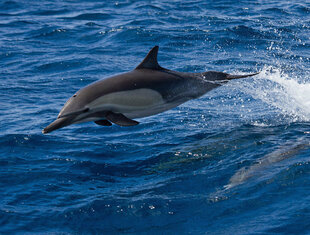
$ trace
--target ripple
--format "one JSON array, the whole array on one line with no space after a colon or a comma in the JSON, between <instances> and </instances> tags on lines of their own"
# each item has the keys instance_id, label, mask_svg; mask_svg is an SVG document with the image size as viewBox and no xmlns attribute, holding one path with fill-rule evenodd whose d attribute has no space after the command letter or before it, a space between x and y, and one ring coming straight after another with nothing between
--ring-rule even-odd
<instances>
[{"instance_id":1,"label":"ripple","mask_svg":"<svg viewBox=\"0 0 310 235\"><path fill-rule=\"evenodd\" d=\"M29 33L29 35L33 35L32 38L43 38L50 39L57 38L57 40L67 38L67 36L70 36L67 29L63 28L56 28L52 29L46 28L45 27L39 30L36 30L32 32Z\"/></svg>"},{"instance_id":2,"label":"ripple","mask_svg":"<svg viewBox=\"0 0 310 235\"><path fill-rule=\"evenodd\" d=\"M80 67L84 64L83 61L79 60L73 60L75 59L67 61L69 60L64 61L54 62L49 63L40 65L36 67L36 70L46 73L53 72L53 74L56 70L57 72L70 70L79 68Z\"/></svg>"},{"instance_id":3,"label":"ripple","mask_svg":"<svg viewBox=\"0 0 310 235\"><path fill-rule=\"evenodd\" d=\"M0 4L0 8L2 11L9 10L15 10L21 7L22 7L22 5L15 1L5 1Z\"/></svg>"},{"instance_id":4,"label":"ripple","mask_svg":"<svg viewBox=\"0 0 310 235\"><path fill-rule=\"evenodd\" d=\"M70 17L63 17L63 19L68 20L88 20L99 21L106 20L112 18L112 15L103 13L83 13L85 14L80 14L76 16Z\"/></svg>"},{"instance_id":5,"label":"ripple","mask_svg":"<svg viewBox=\"0 0 310 235\"><path fill-rule=\"evenodd\" d=\"M58 10L41 10L29 12L28 14L31 15L48 16L53 16L53 15L57 16L69 13L70 11L67 9L62 9Z\"/></svg>"},{"instance_id":6,"label":"ripple","mask_svg":"<svg viewBox=\"0 0 310 235\"><path fill-rule=\"evenodd\" d=\"M264 11L269 12L273 14L285 15L287 16L291 14L284 9L279 8L275 7L270 7L272 8L268 8L264 9Z\"/></svg>"},{"instance_id":7,"label":"ripple","mask_svg":"<svg viewBox=\"0 0 310 235\"><path fill-rule=\"evenodd\" d=\"M263 38L263 35L259 32L254 29L253 28L242 25L237 25L239 26L236 26L229 30L232 30L230 31L240 36L252 37L257 38Z\"/></svg>"},{"instance_id":8,"label":"ripple","mask_svg":"<svg viewBox=\"0 0 310 235\"><path fill-rule=\"evenodd\" d=\"M309 5L308 7L304 5L300 4L298 5L296 6L298 7L294 7L298 10L297 11L303 14L306 13L304 14L309 14L310 13L310 9Z\"/></svg>"},{"instance_id":9,"label":"ripple","mask_svg":"<svg viewBox=\"0 0 310 235\"><path fill-rule=\"evenodd\" d=\"M15 20L4 24L0 24L0 27L23 27L28 26L34 24L36 24L36 22L23 20L19 20L15 21Z\"/></svg>"}]
</instances>

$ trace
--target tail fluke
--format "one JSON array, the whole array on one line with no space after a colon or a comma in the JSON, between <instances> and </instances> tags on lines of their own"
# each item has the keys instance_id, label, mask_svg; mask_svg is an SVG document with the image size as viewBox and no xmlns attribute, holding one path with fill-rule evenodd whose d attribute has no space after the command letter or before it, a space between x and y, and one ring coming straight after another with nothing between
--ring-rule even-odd
<instances>
[{"instance_id":1,"label":"tail fluke","mask_svg":"<svg viewBox=\"0 0 310 235\"><path fill-rule=\"evenodd\" d=\"M258 72L256 73L244 75L233 75L227 74L226 80L227 79L229 80L242 78L254 76L260 73Z\"/></svg>"},{"instance_id":2,"label":"tail fluke","mask_svg":"<svg viewBox=\"0 0 310 235\"><path fill-rule=\"evenodd\" d=\"M203 77L204 80L211 83L220 84L226 83L230 80L236 79L249 77L257 75L259 73L255 73L243 75L232 75L227 73L211 71L206 72L202 73Z\"/></svg>"}]
</instances>

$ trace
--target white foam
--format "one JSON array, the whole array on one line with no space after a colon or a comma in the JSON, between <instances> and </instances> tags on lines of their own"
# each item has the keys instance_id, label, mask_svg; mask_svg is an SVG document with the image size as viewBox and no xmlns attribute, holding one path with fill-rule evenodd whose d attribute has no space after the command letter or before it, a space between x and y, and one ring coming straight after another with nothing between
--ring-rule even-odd
<instances>
[{"instance_id":1,"label":"white foam","mask_svg":"<svg viewBox=\"0 0 310 235\"><path fill-rule=\"evenodd\" d=\"M254 79L254 81L244 82L240 83L240 88L243 92L252 96L253 98L258 99L280 110L283 114L291 116L293 120L291 121L310 121L310 82L307 77L303 78L303 82L302 83L298 77L291 77L283 72L279 69L271 67L264 67L262 71Z\"/></svg>"}]
</instances>

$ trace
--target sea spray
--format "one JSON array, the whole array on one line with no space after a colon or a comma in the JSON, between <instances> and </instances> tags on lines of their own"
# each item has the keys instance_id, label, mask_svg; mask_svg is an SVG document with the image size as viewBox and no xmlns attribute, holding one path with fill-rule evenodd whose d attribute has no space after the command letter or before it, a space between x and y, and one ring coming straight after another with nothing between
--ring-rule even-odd
<instances>
[{"instance_id":1,"label":"sea spray","mask_svg":"<svg viewBox=\"0 0 310 235\"><path fill-rule=\"evenodd\" d=\"M304 78L302 82L298 77L292 77L288 74L284 73L279 69L268 66L263 68L260 74L256 76L253 80L247 82L245 81L240 82L240 91L241 91L251 96L255 99L261 100L262 101L270 106L277 108L282 114L287 115L291 117L291 122L302 121L310 121L310 81L306 81Z\"/></svg>"}]
</instances>

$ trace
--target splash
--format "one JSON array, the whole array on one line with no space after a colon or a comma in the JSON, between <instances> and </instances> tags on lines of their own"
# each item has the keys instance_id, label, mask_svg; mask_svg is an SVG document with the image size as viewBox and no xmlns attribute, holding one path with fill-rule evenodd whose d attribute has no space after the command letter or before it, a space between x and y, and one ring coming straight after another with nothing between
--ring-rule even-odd
<instances>
[{"instance_id":1,"label":"splash","mask_svg":"<svg viewBox=\"0 0 310 235\"><path fill-rule=\"evenodd\" d=\"M245 93L250 95L254 98L262 101L267 104L276 108L281 111L282 114L289 115L292 119L293 122L298 121L310 121L310 82L308 79L307 75L302 79L296 77L292 77L289 75L284 73L279 69L271 67L264 67L260 74L255 77L253 82L241 83L241 90Z\"/></svg>"}]
</instances>

